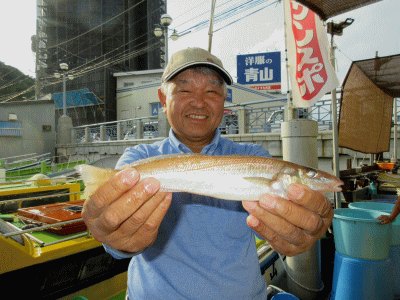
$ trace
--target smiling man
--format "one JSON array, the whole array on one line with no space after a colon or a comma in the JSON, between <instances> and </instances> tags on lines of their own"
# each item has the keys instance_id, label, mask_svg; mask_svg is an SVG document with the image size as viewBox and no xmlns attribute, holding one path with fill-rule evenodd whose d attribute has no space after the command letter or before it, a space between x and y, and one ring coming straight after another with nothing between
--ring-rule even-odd
<instances>
[{"instance_id":1,"label":"smiling man","mask_svg":"<svg viewBox=\"0 0 400 300\"><path fill-rule=\"evenodd\" d=\"M223 117L224 107L224 102L227 95L227 90L225 82L217 72L204 66L197 66L182 71L168 80L173 75L164 76L164 82L159 92L159 98L176 137L194 152L200 153L203 148L211 142L215 135L215 131L221 122Z\"/></svg>"},{"instance_id":2,"label":"smiling man","mask_svg":"<svg viewBox=\"0 0 400 300\"><path fill-rule=\"evenodd\" d=\"M258 202L244 201L229 201L186 193L167 193L159 190L160 184L154 177L140 180L140 176L134 168L125 168L99 189L85 202L82 215L93 236L104 244L105 250L117 258L131 258L128 273L128 299L174 299L267 299L266 283L260 272L254 237L256 233L268 241L275 250L286 255L295 255L310 249L318 239L322 237L331 223L333 216L332 204L321 194L299 184L290 185L287 192L290 201L273 195L262 195ZM268 151L256 144L239 144L221 136L218 127L223 117L224 103L227 93L226 85L232 84L232 78L222 65L220 60L205 50L197 48L188 48L173 54L162 78L162 86L158 94L171 126L169 137L159 142L127 148L117 164L117 169L136 160L165 154L182 153L201 153L210 155L244 154L270 157Z\"/></svg>"}]
</instances>

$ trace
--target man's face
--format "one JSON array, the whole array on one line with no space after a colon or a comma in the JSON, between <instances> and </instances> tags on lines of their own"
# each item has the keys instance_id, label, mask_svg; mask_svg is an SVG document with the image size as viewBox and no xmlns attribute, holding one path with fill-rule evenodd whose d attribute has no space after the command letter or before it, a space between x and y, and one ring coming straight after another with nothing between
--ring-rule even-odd
<instances>
[{"instance_id":1,"label":"man's face","mask_svg":"<svg viewBox=\"0 0 400 300\"><path fill-rule=\"evenodd\" d=\"M196 70L188 69L181 72L170 81L166 95L159 91L159 97L172 128L178 139L185 144L196 143L209 143L213 139L215 132L223 117L225 96L225 90L222 84L222 78L216 74L204 74Z\"/></svg>"}]
</instances>

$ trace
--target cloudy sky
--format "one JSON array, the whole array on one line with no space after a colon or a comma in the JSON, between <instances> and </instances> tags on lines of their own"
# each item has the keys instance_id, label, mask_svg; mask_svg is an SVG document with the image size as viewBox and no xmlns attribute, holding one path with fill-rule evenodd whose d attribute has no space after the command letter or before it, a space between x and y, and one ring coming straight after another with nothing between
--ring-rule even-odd
<instances>
[{"instance_id":1,"label":"cloudy sky","mask_svg":"<svg viewBox=\"0 0 400 300\"><path fill-rule=\"evenodd\" d=\"M227 16L224 20L215 24L212 45L212 52L221 58L225 67L235 79L236 75L236 56L242 54L278 51L284 52L284 35L283 4L272 0L266 0L253 8L239 13L232 13L231 17ZM343 80L352 61L373 58L378 50L378 56L386 56L400 53L400 27L397 14L400 10L400 0L384 0L330 19L338 22L350 17L355 20L353 24L344 30L344 35L335 37L337 64L337 73L340 83ZM1 38L0 61L17 68L29 75L34 76L35 62L35 57L31 50L31 36L36 33L36 1L31 0L2 1L0 12L0 32ZM166 9L173 19L170 28L182 32L210 18L211 0L170 0ZM197 47L208 48L208 24L201 30L196 29L175 41L169 41L169 54L187 47ZM226 10L229 5L245 2L241 0L217 0L216 14ZM286 78L284 64L284 54L282 54L282 82L283 92L286 88Z\"/></svg>"}]
</instances>

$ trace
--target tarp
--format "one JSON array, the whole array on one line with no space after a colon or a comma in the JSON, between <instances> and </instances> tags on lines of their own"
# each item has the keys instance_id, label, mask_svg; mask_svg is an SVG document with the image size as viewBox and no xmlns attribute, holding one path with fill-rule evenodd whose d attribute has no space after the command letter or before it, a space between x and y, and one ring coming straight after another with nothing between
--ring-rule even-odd
<instances>
[{"instance_id":1,"label":"tarp","mask_svg":"<svg viewBox=\"0 0 400 300\"><path fill-rule=\"evenodd\" d=\"M400 97L400 55L395 55L386 57L379 57L371 59L353 62L345 79L343 85L341 100L341 106L339 118L339 130L338 146L365 153L377 153L389 151L389 147L393 109L393 97Z\"/></svg>"},{"instance_id":2,"label":"tarp","mask_svg":"<svg viewBox=\"0 0 400 300\"><path fill-rule=\"evenodd\" d=\"M72 107L77 107L93 105L104 104L96 95L92 93L87 89L81 89L83 90L70 91L66 92L66 106L67 108ZM52 96L50 97L55 101L55 105L56 109L62 109L63 107L63 93L58 93L50 95Z\"/></svg>"},{"instance_id":3,"label":"tarp","mask_svg":"<svg viewBox=\"0 0 400 300\"><path fill-rule=\"evenodd\" d=\"M306 6L315 12L324 20L326 20L332 17L367 5L378 2L383 0L298 0L296 1Z\"/></svg>"}]
</instances>

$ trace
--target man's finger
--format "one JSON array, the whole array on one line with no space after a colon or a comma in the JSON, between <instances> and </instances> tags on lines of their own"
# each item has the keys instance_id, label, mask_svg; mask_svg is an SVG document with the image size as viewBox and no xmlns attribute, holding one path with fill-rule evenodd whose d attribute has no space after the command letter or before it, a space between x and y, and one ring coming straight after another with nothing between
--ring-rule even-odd
<instances>
[{"instance_id":1,"label":"man's finger","mask_svg":"<svg viewBox=\"0 0 400 300\"><path fill-rule=\"evenodd\" d=\"M154 178L146 178L138 183L131 189L122 195L118 200L111 203L102 213L97 220L97 225L105 231L113 231L117 229L123 222L133 215L137 213L141 206L149 200L159 189L160 185L159 181Z\"/></svg>"},{"instance_id":2,"label":"man's finger","mask_svg":"<svg viewBox=\"0 0 400 300\"><path fill-rule=\"evenodd\" d=\"M305 185L295 183L288 186L287 193L289 199L297 204L306 208L318 214L323 218L331 216L332 210L332 205L330 201L322 194L313 190Z\"/></svg>"},{"instance_id":3,"label":"man's finger","mask_svg":"<svg viewBox=\"0 0 400 300\"><path fill-rule=\"evenodd\" d=\"M158 192L148 201L143 204L138 211L124 222L121 225L117 230L111 233L110 238L115 240L124 241L123 246L121 243L120 248L128 252L137 252L153 243L157 235L159 227L170 205L172 197L171 193Z\"/></svg>"},{"instance_id":4,"label":"man's finger","mask_svg":"<svg viewBox=\"0 0 400 300\"><path fill-rule=\"evenodd\" d=\"M130 168L126 168L118 173L110 179L107 183L102 186L97 190L85 201L84 208L82 213L85 218L97 218L108 205L118 198L124 193L131 188L138 182L139 178L139 173L134 169Z\"/></svg>"},{"instance_id":5,"label":"man's finger","mask_svg":"<svg viewBox=\"0 0 400 300\"><path fill-rule=\"evenodd\" d=\"M263 216L265 210L283 219L292 225L304 230L308 232L316 232L320 230L323 225L323 221L320 216L316 213L308 209L297 204L280 197L273 195L261 195L259 203L260 207L251 213L258 217L263 221L268 221L271 225L266 224L271 228L275 228L276 230L280 230L285 231L285 228L280 228L285 224L278 224L273 222L272 219L268 220Z\"/></svg>"}]
</instances>

